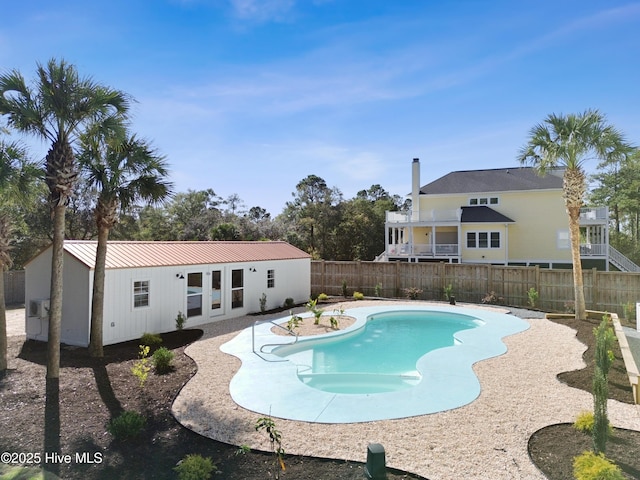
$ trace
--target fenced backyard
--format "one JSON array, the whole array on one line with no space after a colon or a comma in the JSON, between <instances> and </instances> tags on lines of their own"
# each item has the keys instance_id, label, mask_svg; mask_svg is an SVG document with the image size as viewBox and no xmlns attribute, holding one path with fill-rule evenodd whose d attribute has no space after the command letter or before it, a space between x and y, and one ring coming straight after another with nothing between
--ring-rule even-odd
<instances>
[{"instance_id":1,"label":"fenced backyard","mask_svg":"<svg viewBox=\"0 0 640 480\"><path fill-rule=\"evenodd\" d=\"M506 304L514 306L528 306L528 291L533 287L538 295L536 307L549 312L566 312L573 308L573 279L571 270L552 270L537 267L503 266L472 264L387 262L361 262L313 261L311 267L311 291L313 296L323 292L329 295L343 295L343 281L346 285L348 296L357 290L368 296L393 297L405 297L404 289L417 288L423 291L417 298L428 300L444 300L444 288L451 285L456 301L478 303L492 291ZM635 303L640 301L640 273L606 272L594 269L583 271L585 301L587 309L616 313L623 318L635 318Z\"/></svg>"}]
</instances>

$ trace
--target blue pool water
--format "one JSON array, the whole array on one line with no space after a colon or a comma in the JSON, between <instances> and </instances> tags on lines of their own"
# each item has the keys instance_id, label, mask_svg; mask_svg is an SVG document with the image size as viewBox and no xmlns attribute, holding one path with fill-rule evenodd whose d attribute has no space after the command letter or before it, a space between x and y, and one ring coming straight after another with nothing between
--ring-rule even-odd
<instances>
[{"instance_id":1,"label":"blue pool water","mask_svg":"<svg viewBox=\"0 0 640 480\"><path fill-rule=\"evenodd\" d=\"M506 347L501 338L526 330L530 326L524 320L504 313L477 308L411 304L349 309L343 313L356 318L356 322L348 328L324 335L300 338L295 344L292 337L274 335L269 322L245 329L233 339L220 347L222 351L240 358L243 364L230 382L230 394L235 402L248 410L275 417L302 421L326 423L349 423L408 417L433 413L460 407L474 401L481 392L481 385L472 367L474 363L505 353ZM290 316L272 322L285 325ZM304 322L314 322L309 315Z\"/></svg>"},{"instance_id":2,"label":"blue pool water","mask_svg":"<svg viewBox=\"0 0 640 480\"><path fill-rule=\"evenodd\" d=\"M417 369L417 361L427 353L441 348L454 346L456 342L455 334L460 331L475 328L483 323L479 319L454 313L423 311L384 312L371 317L362 329L357 330L354 334L325 339L318 339L275 348L272 353L298 365L298 378L308 386L329 392L351 394L379 393L414 387L423 377Z\"/></svg>"}]
</instances>

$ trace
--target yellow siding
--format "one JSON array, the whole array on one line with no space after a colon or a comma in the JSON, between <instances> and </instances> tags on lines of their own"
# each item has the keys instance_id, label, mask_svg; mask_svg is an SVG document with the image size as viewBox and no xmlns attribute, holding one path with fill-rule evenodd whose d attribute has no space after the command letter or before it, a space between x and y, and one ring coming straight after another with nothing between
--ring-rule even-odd
<instances>
[{"instance_id":1,"label":"yellow siding","mask_svg":"<svg viewBox=\"0 0 640 480\"><path fill-rule=\"evenodd\" d=\"M461 234L461 244L462 261L495 262L503 262L505 258L504 248L508 246L508 261L513 262L527 261L554 262L571 262L570 249L558 247L558 231L568 231L568 221L561 190L537 190L496 193L420 196L420 210L423 214L431 210L449 210L469 205L469 197L499 197L499 204L487 206L512 219L515 223L508 225L508 237L505 233L505 226L501 224L463 224ZM466 231L501 231L501 249L466 249Z\"/></svg>"}]
</instances>

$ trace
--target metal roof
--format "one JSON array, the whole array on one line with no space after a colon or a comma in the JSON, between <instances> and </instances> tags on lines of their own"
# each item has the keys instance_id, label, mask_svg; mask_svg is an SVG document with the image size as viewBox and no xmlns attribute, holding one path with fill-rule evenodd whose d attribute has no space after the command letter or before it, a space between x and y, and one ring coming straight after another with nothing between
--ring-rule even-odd
<instances>
[{"instance_id":1,"label":"metal roof","mask_svg":"<svg viewBox=\"0 0 640 480\"><path fill-rule=\"evenodd\" d=\"M507 168L463 171L452 172L420 188L420 194L430 195L435 194L450 194L496 192L531 190L552 189L562 189L562 176L557 175L562 171L553 172L541 177L533 167L517 167L515 168Z\"/></svg>"},{"instance_id":2,"label":"metal roof","mask_svg":"<svg viewBox=\"0 0 640 480\"><path fill-rule=\"evenodd\" d=\"M245 241L195 241L191 242L149 241L109 241L107 246L106 269L151 267L250 262L311 258L309 254L285 242L279 241L257 241L253 242ZM94 268L95 264L97 241L66 240L64 246L65 251L90 268Z\"/></svg>"}]
</instances>

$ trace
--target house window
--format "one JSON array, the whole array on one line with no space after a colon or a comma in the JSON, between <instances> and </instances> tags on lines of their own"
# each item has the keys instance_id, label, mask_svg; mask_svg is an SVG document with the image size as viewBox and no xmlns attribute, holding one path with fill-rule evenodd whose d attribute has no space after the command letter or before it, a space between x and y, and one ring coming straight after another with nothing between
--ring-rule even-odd
<instances>
[{"instance_id":1,"label":"house window","mask_svg":"<svg viewBox=\"0 0 640 480\"><path fill-rule=\"evenodd\" d=\"M467 248L477 248L476 232L467 232Z\"/></svg>"},{"instance_id":2,"label":"house window","mask_svg":"<svg viewBox=\"0 0 640 480\"><path fill-rule=\"evenodd\" d=\"M134 308L149 307L150 283L147 279L143 281L134 281L133 288L133 304Z\"/></svg>"},{"instance_id":3,"label":"house window","mask_svg":"<svg viewBox=\"0 0 640 480\"><path fill-rule=\"evenodd\" d=\"M187 318L202 315L202 296L203 291L202 286L202 279L203 275L200 271L196 273L189 273L187 276Z\"/></svg>"},{"instance_id":4,"label":"house window","mask_svg":"<svg viewBox=\"0 0 640 480\"><path fill-rule=\"evenodd\" d=\"M570 244L569 230L559 230L557 233L557 248L560 249L569 249L571 245Z\"/></svg>"},{"instance_id":5,"label":"house window","mask_svg":"<svg viewBox=\"0 0 640 480\"><path fill-rule=\"evenodd\" d=\"M500 248L500 233L498 232L491 232L490 235L490 247L493 248Z\"/></svg>"},{"instance_id":6,"label":"house window","mask_svg":"<svg viewBox=\"0 0 640 480\"><path fill-rule=\"evenodd\" d=\"M231 287L232 301L232 308L243 308L243 269L237 269L232 271L232 283Z\"/></svg>"},{"instance_id":7,"label":"house window","mask_svg":"<svg viewBox=\"0 0 640 480\"><path fill-rule=\"evenodd\" d=\"M467 232L466 236L467 240L467 248L501 248L500 236L500 232L495 231L493 232Z\"/></svg>"},{"instance_id":8,"label":"house window","mask_svg":"<svg viewBox=\"0 0 640 480\"><path fill-rule=\"evenodd\" d=\"M267 288L274 288L275 286L275 270L271 269L267 271Z\"/></svg>"},{"instance_id":9,"label":"house window","mask_svg":"<svg viewBox=\"0 0 640 480\"><path fill-rule=\"evenodd\" d=\"M499 203L499 198L497 197L471 197L473 198L469 198L469 206L486 205L498 205Z\"/></svg>"}]
</instances>

